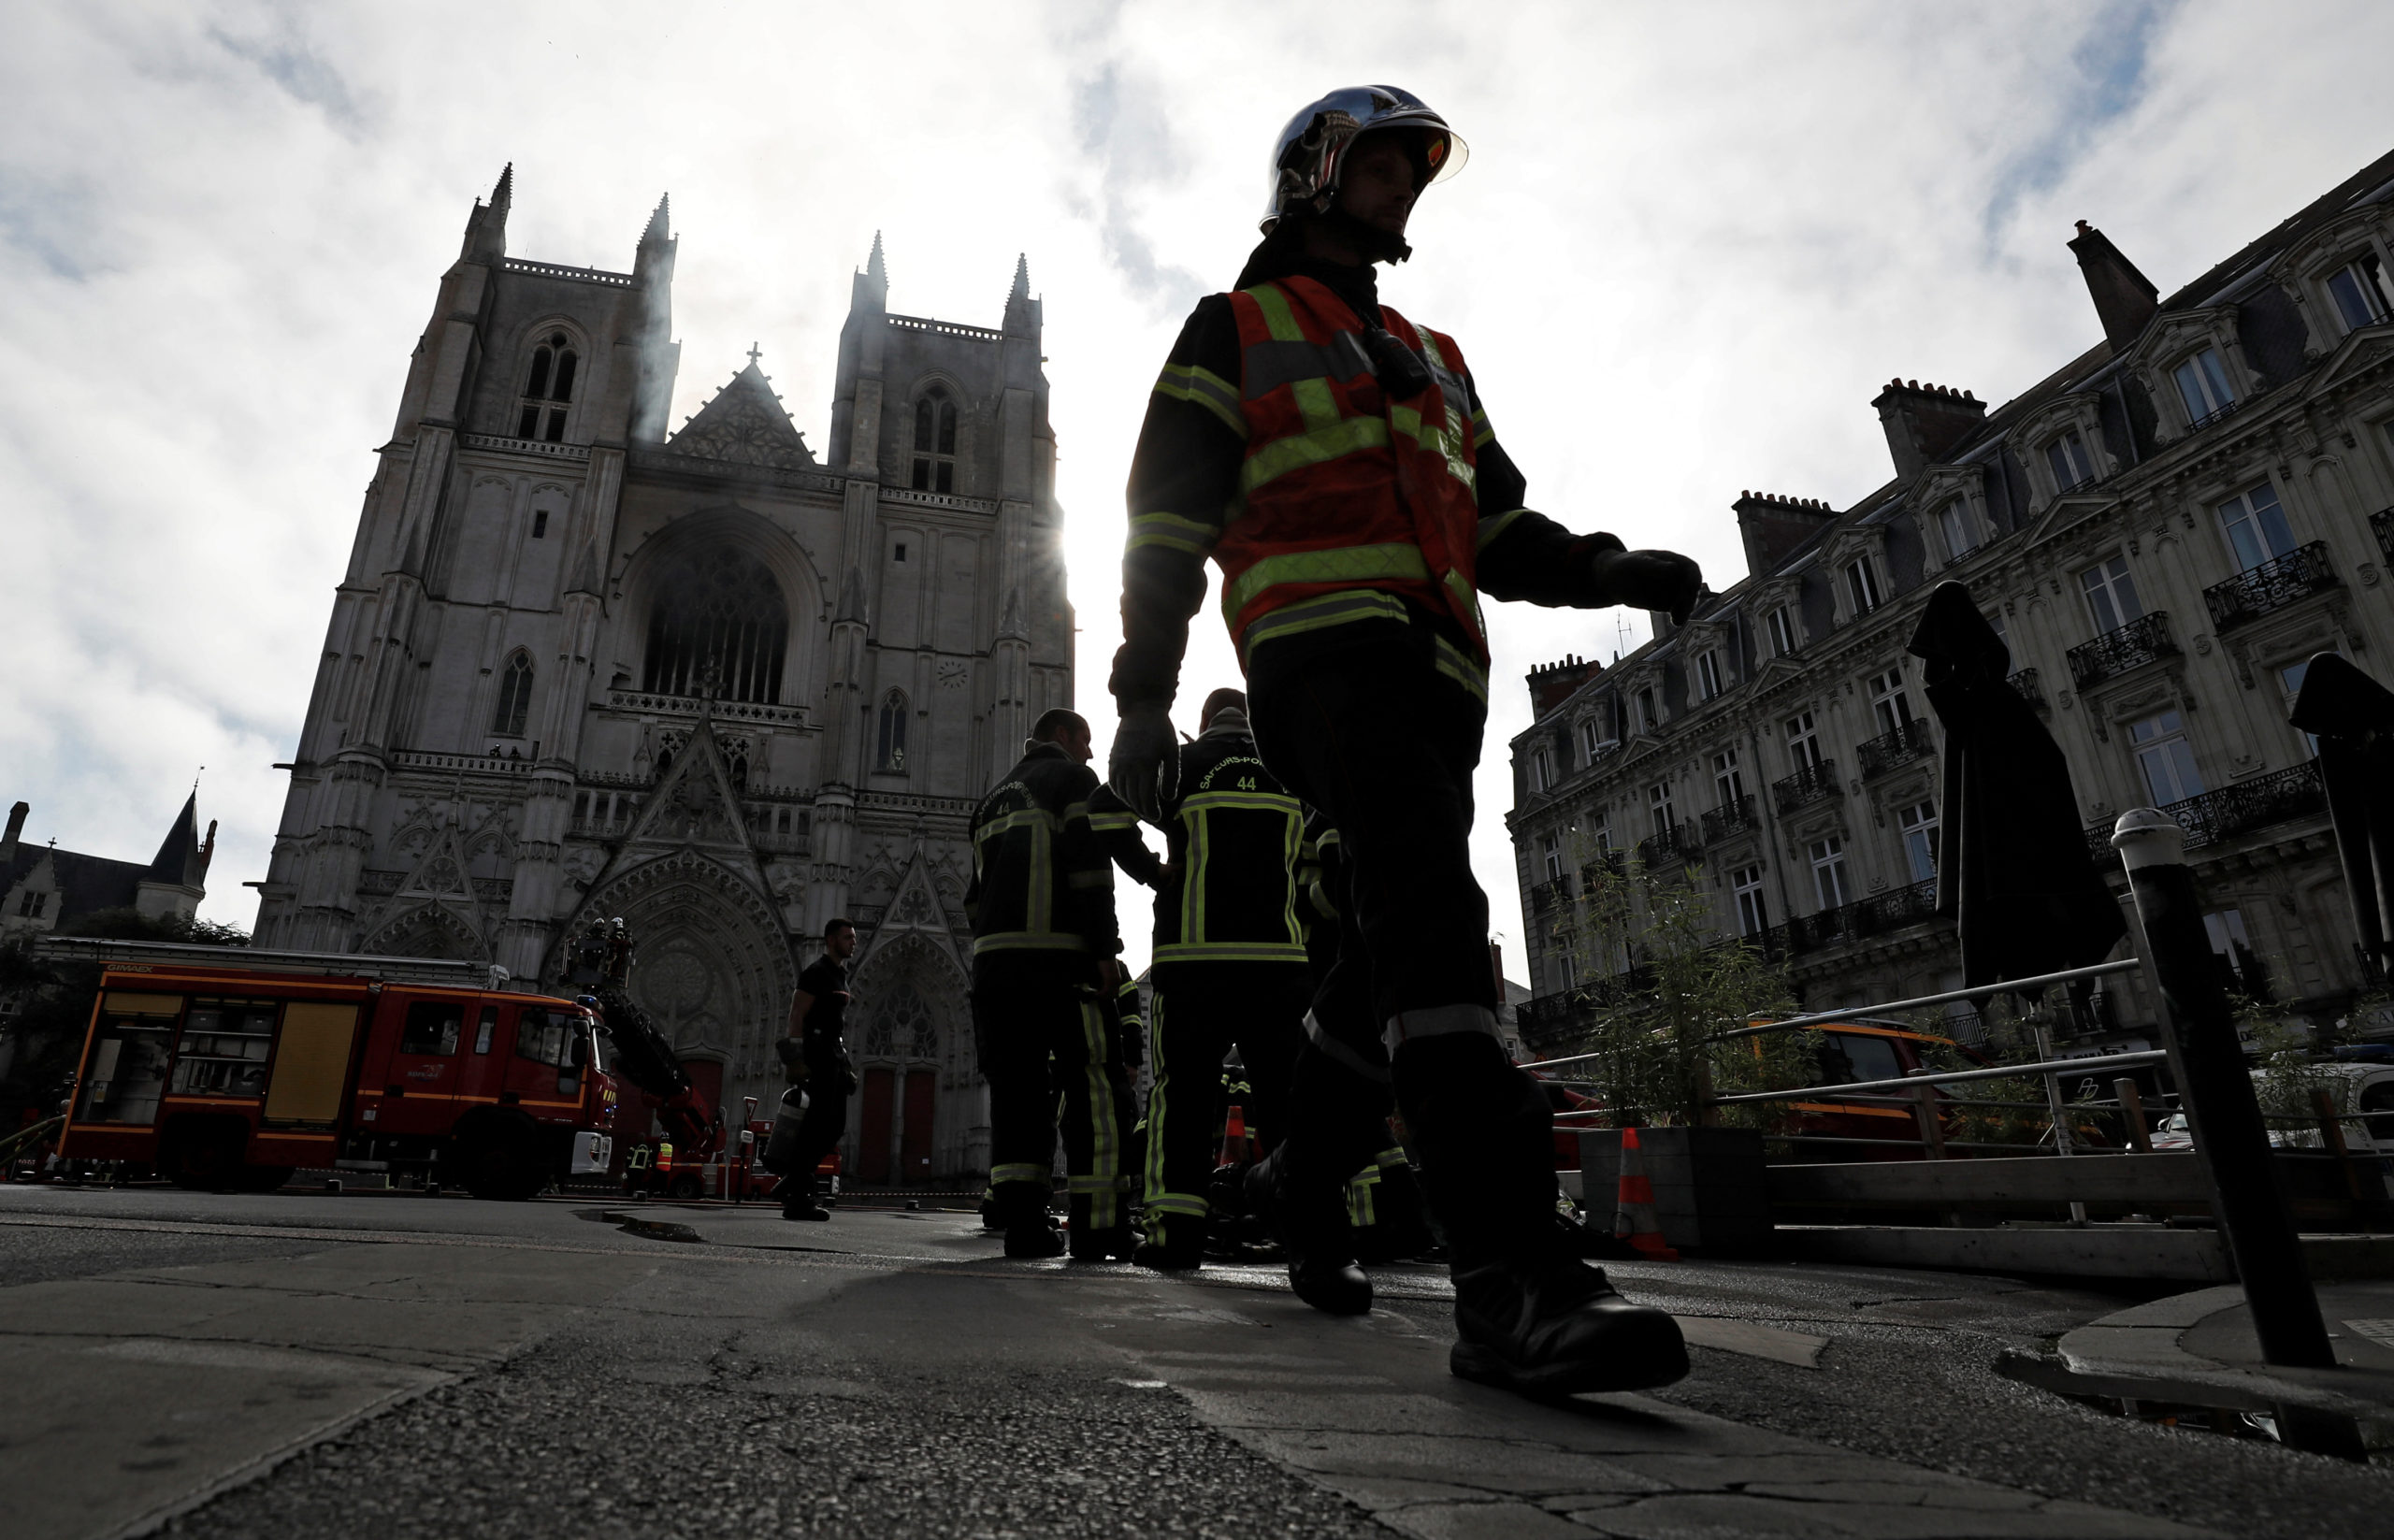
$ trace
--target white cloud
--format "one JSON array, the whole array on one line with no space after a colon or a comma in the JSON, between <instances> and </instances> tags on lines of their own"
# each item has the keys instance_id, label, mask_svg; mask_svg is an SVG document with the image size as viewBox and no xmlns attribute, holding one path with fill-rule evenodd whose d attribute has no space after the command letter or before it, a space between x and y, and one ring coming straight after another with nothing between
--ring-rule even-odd
<instances>
[{"instance_id":1,"label":"white cloud","mask_svg":"<svg viewBox=\"0 0 2394 1540\"><path fill-rule=\"evenodd\" d=\"M1105 729L1122 482L1148 382L1192 295L1229 281L1251 242L1269 138L1294 107L1335 83L1392 79L1439 105L1473 144L1472 165L1423 204L1414 263L1386 276L1390 302L1461 338L1536 503L1574 525L1690 550L1726 585L1740 567L1726 504L1747 485L1850 502L1887 474L1869 396L1898 373L2009 397L2094 340L2097 326L2063 243L2078 217L2099 224L2167 291L2394 144L2394 100L2377 87L2394 18L2379 6L1582 6L1376 7L1276 6L330 7L65 4L14 8L0 84L0 597L15 659L0 679L0 798L31 799L36 835L101 853L147 856L201 762L204 809L225 824L208 914L247 924L274 824L330 600L413 344L473 197L515 162L514 252L621 269L658 193L671 191L678 233L679 423L737 369L752 339L811 441L821 446L849 273L884 229L897 309L990 324L1021 252L1043 296L1081 643L1082 703ZM1615 617L1509 608L1493 617L1499 681L1477 856L1501 932L1517 931L1502 743L1527 720L1521 671L1565 651L1610 653ZM1187 676L1192 695L1236 673L1219 628L1201 614Z\"/></svg>"}]
</instances>

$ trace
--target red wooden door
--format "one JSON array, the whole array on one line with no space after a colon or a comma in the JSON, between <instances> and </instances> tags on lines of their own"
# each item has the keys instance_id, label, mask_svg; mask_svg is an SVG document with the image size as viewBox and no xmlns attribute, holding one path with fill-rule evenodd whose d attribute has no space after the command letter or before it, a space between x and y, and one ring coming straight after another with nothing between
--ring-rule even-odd
<instances>
[{"instance_id":1,"label":"red wooden door","mask_svg":"<svg viewBox=\"0 0 2394 1540\"><path fill-rule=\"evenodd\" d=\"M935 1072L927 1069L910 1070L905 1075L901 1161L901 1180L909 1184L928 1181L930 1174L935 1112Z\"/></svg>"},{"instance_id":2,"label":"red wooden door","mask_svg":"<svg viewBox=\"0 0 2394 1540\"><path fill-rule=\"evenodd\" d=\"M858 1132L857 1181L868 1186L887 1184L890 1178L890 1166L894 1079L894 1072L887 1068L874 1068L864 1072Z\"/></svg>"}]
</instances>

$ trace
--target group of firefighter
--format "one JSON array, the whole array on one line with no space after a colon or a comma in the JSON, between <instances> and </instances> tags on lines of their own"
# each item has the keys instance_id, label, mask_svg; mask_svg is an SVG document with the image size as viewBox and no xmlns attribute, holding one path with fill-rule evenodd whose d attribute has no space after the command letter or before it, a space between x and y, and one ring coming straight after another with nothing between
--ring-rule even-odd
<instances>
[{"instance_id":1,"label":"group of firefighter","mask_svg":"<svg viewBox=\"0 0 2394 1540\"><path fill-rule=\"evenodd\" d=\"M973 816L973 1029L991 1100L991 1202L1009 1256L1121 1259L1169 1272L1200 1266L1221 1193L1214 1181L1223 1064L1235 1046L1247 1087L1240 1103L1261 1151L1236 1197L1279 1241L1296 1296L1333 1315L1367 1312L1373 1286L1359 1262L1357 1177L1403 1159L1446 1247L1456 1295L1455 1374L1536 1394L1651 1388L1686 1374L1685 1345L1669 1315L1625 1301L1557 1227L1550 1103L1501 1045L1485 899L1469 868L1472 788L1489 702L1481 597L1579 608L1626 605L1684 617L1702 589L1694 561L1600 534L1578 536L1527 507L1523 477L1497 439L1458 344L1379 303L1375 265L1408 259L1406 226L1421 190L1461 167L1465 148L1441 117L1406 91L1371 85L1336 91L1297 112L1276 143L1261 240L1232 289L1197 304L1154 387L1131 469L1118 650L1108 684L1120 718L1101 784L1087 722L1053 710ZM1120 977L1114 864L1158 889L1147 1044L1154 1064L1140 1170L1133 1172L1129 1067L1111 1027ZM1170 719L1190 618L1205 597L1210 558L1247 687L1213 692L1185 741ZM1049 1216L1060 1124L1068 1173L1066 1230ZM1568 392L1577 359L1556 354L1548 385ZM800 988L810 1014L826 1014L828 976ZM1166 834L1163 859L1145 845L1143 823ZM815 1038L793 1012L793 1058Z\"/></svg>"}]
</instances>

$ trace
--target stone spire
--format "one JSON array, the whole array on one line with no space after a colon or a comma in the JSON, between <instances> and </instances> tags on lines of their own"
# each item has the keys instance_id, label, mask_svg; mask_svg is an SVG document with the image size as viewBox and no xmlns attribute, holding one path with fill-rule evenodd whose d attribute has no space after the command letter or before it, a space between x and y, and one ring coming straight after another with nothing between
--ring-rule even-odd
<instances>
[{"instance_id":1,"label":"stone spire","mask_svg":"<svg viewBox=\"0 0 2394 1540\"><path fill-rule=\"evenodd\" d=\"M876 229L865 273L866 281L874 288L876 300L886 305L888 284L885 262L881 232Z\"/></svg>"},{"instance_id":2,"label":"stone spire","mask_svg":"<svg viewBox=\"0 0 2394 1540\"><path fill-rule=\"evenodd\" d=\"M671 239L670 212L670 193L661 195L640 241L641 248L646 248L665 243Z\"/></svg>"},{"instance_id":3,"label":"stone spire","mask_svg":"<svg viewBox=\"0 0 2394 1540\"><path fill-rule=\"evenodd\" d=\"M1039 329L1040 320L1037 304L1031 298L1027 254L1018 254L1017 265L1004 309L1002 327L1006 333L1019 335L1034 333Z\"/></svg>"},{"instance_id":4,"label":"stone spire","mask_svg":"<svg viewBox=\"0 0 2394 1540\"><path fill-rule=\"evenodd\" d=\"M505 226L512 202L512 162L504 168L486 206L478 200L469 217L460 255L463 261L495 262L504 257L505 250Z\"/></svg>"}]
</instances>

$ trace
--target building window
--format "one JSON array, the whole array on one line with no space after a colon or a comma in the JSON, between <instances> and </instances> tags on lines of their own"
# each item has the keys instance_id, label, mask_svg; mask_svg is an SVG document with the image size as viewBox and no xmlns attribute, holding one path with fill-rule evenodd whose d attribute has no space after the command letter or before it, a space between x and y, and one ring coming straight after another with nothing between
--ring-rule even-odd
<instances>
[{"instance_id":1,"label":"building window","mask_svg":"<svg viewBox=\"0 0 2394 1540\"><path fill-rule=\"evenodd\" d=\"M2154 805L2162 808L2201 794L2205 790L2179 712L2170 709L2131 724L2129 738Z\"/></svg>"},{"instance_id":2,"label":"building window","mask_svg":"<svg viewBox=\"0 0 2394 1540\"><path fill-rule=\"evenodd\" d=\"M2307 671L2309 658L2278 669L2278 677L2281 684L2284 708L2290 715ZM2302 733L2309 753L2315 758L2319 748L2316 735Z\"/></svg>"},{"instance_id":3,"label":"building window","mask_svg":"<svg viewBox=\"0 0 2394 1540\"><path fill-rule=\"evenodd\" d=\"M1594 848L1601 853L1610 853L1614 848L1613 836L1609 820L1609 810L1606 808L1596 808L1590 816L1590 832Z\"/></svg>"},{"instance_id":4,"label":"building window","mask_svg":"<svg viewBox=\"0 0 2394 1540\"><path fill-rule=\"evenodd\" d=\"M1773 657L1784 657L1793 655L1796 650L1793 619L1787 607L1780 606L1772 610L1767 618L1767 628L1771 651Z\"/></svg>"},{"instance_id":5,"label":"building window","mask_svg":"<svg viewBox=\"0 0 2394 1540\"><path fill-rule=\"evenodd\" d=\"M892 689L884 698L880 709L876 744L876 761L879 769L894 772L902 771L905 766L908 716L908 700L903 691Z\"/></svg>"},{"instance_id":6,"label":"building window","mask_svg":"<svg viewBox=\"0 0 2394 1540\"><path fill-rule=\"evenodd\" d=\"M898 564L904 564L907 560L908 550L907 542L901 540L894 543L893 561Z\"/></svg>"},{"instance_id":7,"label":"building window","mask_svg":"<svg viewBox=\"0 0 2394 1540\"><path fill-rule=\"evenodd\" d=\"M563 439L576 379L578 359L567 335L557 331L534 349L526 375L519 406L516 439L560 442Z\"/></svg>"},{"instance_id":8,"label":"building window","mask_svg":"<svg viewBox=\"0 0 2394 1540\"><path fill-rule=\"evenodd\" d=\"M2271 484L2267 481L2217 506L2217 511L2242 569L2249 571L2275 558L2291 554L2296 548L2290 528Z\"/></svg>"},{"instance_id":9,"label":"building window","mask_svg":"<svg viewBox=\"0 0 2394 1540\"><path fill-rule=\"evenodd\" d=\"M2044 451L2057 495L2067 494L2094 480L2092 461L2081 433L2075 429L2068 429L2047 443Z\"/></svg>"},{"instance_id":10,"label":"building window","mask_svg":"<svg viewBox=\"0 0 2394 1540\"><path fill-rule=\"evenodd\" d=\"M18 913L20 917L30 918L41 918L45 914L49 893L28 890L22 895Z\"/></svg>"},{"instance_id":11,"label":"building window","mask_svg":"<svg viewBox=\"0 0 2394 1540\"><path fill-rule=\"evenodd\" d=\"M915 490L954 493L958 410L943 386L933 385L916 402L911 485Z\"/></svg>"},{"instance_id":12,"label":"building window","mask_svg":"<svg viewBox=\"0 0 2394 1540\"><path fill-rule=\"evenodd\" d=\"M1543 792L1554 784L1551 751L1542 744L1532 749L1528 770L1531 792Z\"/></svg>"},{"instance_id":13,"label":"building window","mask_svg":"<svg viewBox=\"0 0 2394 1540\"><path fill-rule=\"evenodd\" d=\"M2192 427L2199 427L2233 408L2236 403L2216 349L2205 348L2177 366L2172 374Z\"/></svg>"},{"instance_id":14,"label":"building window","mask_svg":"<svg viewBox=\"0 0 2394 1540\"><path fill-rule=\"evenodd\" d=\"M2080 580L2097 635L2105 635L2117 630L2144 614L2124 556L2114 556L2081 571Z\"/></svg>"},{"instance_id":15,"label":"building window","mask_svg":"<svg viewBox=\"0 0 2394 1540\"><path fill-rule=\"evenodd\" d=\"M1676 827L1671 784L1666 780L1650 785L1648 792L1651 829L1655 837L1668 837Z\"/></svg>"},{"instance_id":16,"label":"building window","mask_svg":"<svg viewBox=\"0 0 2394 1540\"><path fill-rule=\"evenodd\" d=\"M1867 554L1846 564L1845 574L1853 614L1857 618L1872 612L1882 604L1882 595L1874 565Z\"/></svg>"},{"instance_id":17,"label":"building window","mask_svg":"<svg viewBox=\"0 0 2394 1540\"><path fill-rule=\"evenodd\" d=\"M1937 516L1946 544L1949 559L1957 560L1974 551L1981 544L1975 523L1969 511L1966 499L1957 497L1945 504Z\"/></svg>"},{"instance_id":18,"label":"building window","mask_svg":"<svg viewBox=\"0 0 2394 1540\"><path fill-rule=\"evenodd\" d=\"M1735 808L1745 796L1738 753L1734 747L1714 754L1711 762L1720 806L1723 808Z\"/></svg>"},{"instance_id":19,"label":"building window","mask_svg":"<svg viewBox=\"0 0 2394 1540\"><path fill-rule=\"evenodd\" d=\"M534 513L531 534L531 538L536 540L544 538L549 516L548 510L537 510Z\"/></svg>"},{"instance_id":20,"label":"building window","mask_svg":"<svg viewBox=\"0 0 2394 1540\"><path fill-rule=\"evenodd\" d=\"M1871 676L1868 682L1874 718L1880 734L1896 732L1911 720L1903 675L1899 668Z\"/></svg>"},{"instance_id":21,"label":"building window","mask_svg":"<svg viewBox=\"0 0 2394 1540\"><path fill-rule=\"evenodd\" d=\"M1807 711L1786 720L1783 725L1790 770L1798 772L1817 768L1823 761L1813 713Z\"/></svg>"},{"instance_id":22,"label":"building window","mask_svg":"<svg viewBox=\"0 0 2394 1540\"><path fill-rule=\"evenodd\" d=\"M1542 856L1546 880L1550 882L1559 881L1564 875L1564 858L1560 834L1549 834L1542 840Z\"/></svg>"},{"instance_id":23,"label":"building window","mask_svg":"<svg viewBox=\"0 0 2394 1540\"><path fill-rule=\"evenodd\" d=\"M1924 801L1899 811L1898 824L1909 867L1914 883L1930 882L1937 874L1936 837L1939 825L1937 811L1932 801Z\"/></svg>"},{"instance_id":24,"label":"building window","mask_svg":"<svg viewBox=\"0 0 2394 1540\"><path fill-rule=\"evenodd\" d=\"M1612 744L1603 735L1603 726L1599 718L1592 717L1580 723L1580 738L1584 756L1591 761Z\"/></svg>"},{"instance_id":25,"label":"building window","mask_svg":"<svg viewBox=\"0 0 2394 1540\"><path fill-rule=\"evenodd\" d=\"M1738 869L1732 873L1733 893L1740 936L1758 937L1768 928L1767 910L1763 887L1764 869L1760 864L1753 864Z\"/></svg>"},{"instance_id":26,"label":"building window","mask_svg":"<svg viewBox=\"0 0 2394 1540\"><path fill-rule=\"evenodd\" d=\"M778 581L759 561L739 550L719 547L685 555L668 566L655 581L656 598L650 618L642 689L654 693L685 697L711 691L722 699L769 704L779 701L788 634L787 611Z\"/></svg>"},{"instance_id":27,"label":"building window","mask_svg":"<svg viewBox=\"0 0 2394 1540\"><path fill-rule=\"evenodd\" d=\"M520 738L525 733L533 682L533 667L526 655L518 651L511 660L501 678L491 729L495 735Z\"/></svg>"},{"instance_id":28,"label":"building window","mask_svg":"<svg viewBox=\"0 0 2394 1540\"><path fill-rule=\"evenodd\" d=\"M1812 842L1810 847L1810 863L1820 910L1826 911L1839 908L1848 902L1849 895L1840 837L1831 836Z\"/></svg>"},{"instance_id":29,"label":"building window","mask_svg":"<svg viewBox=\"0 0 2394 1540\"><path fill-rule=\"evenodd\" d=\"M2385 321L2390 309L2379 257L2374 251L2365 252L2329 278L2327 286L2347 332Z\"/></svg>"},{"instance_id":30,"label":"building window","mask_svg":"<svg viewBox=\"0 0 2394 1540\"><path fill-rule=\"evenodd\" d=\"M1709 701L1718 697L1723 690L1723 675L1719 649L1709 649L1699 655L1697 662L1699 689L1702 699Z\"/></svg>"},{"instance_id":31,"label":"building window","mask_svg":"<svg viewBox=\"0 0 2394 1540\"><path fill-rule=\"evenodd\" d=\"M1654 690L1651 686L1637 690L1636 698L1637 708L1640 730L1650 734L1656 732L1660 725L1658 703Z\"/></svg>"}]
</instances>

